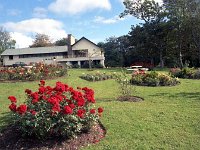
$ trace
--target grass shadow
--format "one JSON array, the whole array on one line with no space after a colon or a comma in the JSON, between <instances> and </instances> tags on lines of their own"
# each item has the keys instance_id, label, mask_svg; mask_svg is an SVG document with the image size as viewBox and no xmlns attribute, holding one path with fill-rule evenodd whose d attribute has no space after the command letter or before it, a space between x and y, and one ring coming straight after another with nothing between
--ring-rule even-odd
<instances>
[{"instance_id":1,"label":"grass shadow","mask_svg":"<svg viewBox=\"0 0 200 150\"><path fill-rule=\"evenodd\" d=\"M159 93L151 95L149 95L154 97L155 96L167 97L166 96L170 98L180 98L184 97L185 100L185 98L193 100L200 101L200 92L187 92L173 93L174 94L170 93L167 93L163 92L165 93Z\"/></svg>"}]
</instances>

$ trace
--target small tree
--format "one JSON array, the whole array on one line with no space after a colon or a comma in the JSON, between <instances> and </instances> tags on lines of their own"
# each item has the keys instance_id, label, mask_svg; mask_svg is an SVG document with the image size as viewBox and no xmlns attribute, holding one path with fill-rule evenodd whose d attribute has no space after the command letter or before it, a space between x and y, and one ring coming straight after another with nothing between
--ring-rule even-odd
<instances>
[{"instance_id":1,"label":"small tree","mask_svg":"<svg viewBox=\"0 0 200 150\"><path fill-rule=\"evenodd\" d=\"M7 49L15 48L15 45L16 41L12 39L11 38L10 33L7 31L2 27L0 27L0 54Z\"/></svg>"},{"instance_id":2,"label":"small tree","mask_svg":"<svg viewBox=\"0 0 200 150\"><path fill-rule=\"evenodd\" d=\"M30 48L35 47L44 47L53 46L53 45L50 40L50 37L48 35L42 34L37 33L35 36L35 39L32 45L29 46Z\"/></svg>"},{"instance_id":3,"label":"small tree","mask_svg":"<svg viewBox=\"0 0 200 150\"><path fill-rule=\"evenodd\" d=\"M118 84L120 92L120 99L127 100L128 100L129 97L134 96L131 94L135 91L135 87L130 83L130 76L126 74L126 71L122 69L120 74L115 74L115 80Z\"/></svg>"}]
</instances>

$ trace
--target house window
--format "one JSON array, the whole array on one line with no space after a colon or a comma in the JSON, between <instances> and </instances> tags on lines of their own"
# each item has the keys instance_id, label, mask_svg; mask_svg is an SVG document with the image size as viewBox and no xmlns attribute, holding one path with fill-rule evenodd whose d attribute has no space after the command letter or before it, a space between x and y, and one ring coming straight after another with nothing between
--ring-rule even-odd
<instances>
[{"instance_id":1,"label":"house window","mask_svg":"<svg viewBox=\"0 0 200 150\"><path fill-rule=\"evenodd\" d=\"M9 60L13 60L13 55L10 55L9 58Z\"/></svg>"}]
</instances>

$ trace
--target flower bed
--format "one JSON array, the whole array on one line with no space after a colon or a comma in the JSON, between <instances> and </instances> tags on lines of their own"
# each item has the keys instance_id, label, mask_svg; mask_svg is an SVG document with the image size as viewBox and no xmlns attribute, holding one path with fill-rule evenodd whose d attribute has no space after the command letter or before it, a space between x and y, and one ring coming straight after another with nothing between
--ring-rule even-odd
<instances>
[{"instance_id":1,"label":"flower bed","mask_svg":"<svg viewBox=\"0 0 200 150\"><path fill-rule=\"evenodd\" d=\"M97 73L87 74L84 73L79 77L88 81L92 81L92 82L105 80L112 79L115 77L115 73L111 74L107 73L103 72L105 73L95 72Z\"/></svg>"},{"instance_id":2,"label":"flower bed","mask_svg":"<svg viewBox=\"0 0 200 150\"><path fill-rule=\"evenodd\" d=\"M191 68L186 67L182 69L178 68L171 68L170 70L170 74L174 76L175 77L190 79L200 79L200 69L196 70L197 69Z\"/></svg>"},{"instance_id":3,"label":"flower bed","mask_svg":"<svg viewBox=\"0 0 200 150\"><path fill-rule=\"evenodd\" d=\"M35 67L30 68L16 67L17 68L10 67L6 67L0 68L0 80L4 81L5 80L9 80L9 81L13 80L30 81L36 80L49 79L53 78L58 77L64 76L67 72L67 70L61 66L49 65L44 64L40 63L39 63L34 66Z\"/></svg>"},{"instance_id":4,"label":"flower bed","mask_svg":"<svg viewBox=\"0 0 200 150\"><path fill-rule=\"evenodd\" d=\"M25 136L31 136L35 137L39 139L43 139L54 136L65 137L69 138L77 136L79 133L89 131L93 124L98 122L99 118L102 114L103 108L99 107L98 109L95 109L94 104L95 103L94 92L93 90L86 87L82 88L78 87L76 90L66 84L60 83L62 82L57 82L55 87L45 86L45 81L41 80L39 86L38 91L34 92L28 89L24 90L27 96L27 101L23 104L17 105L17 99L13 96L9 96L8 98L11 102L9 107L13 114L13 119L16 125Z\"/></svg>"},{"instance_id":5,"label":"flower bed","mask_svg":"<svg viewBox=\"0 0 200 150\"><path fill-rule=\"evenodd\" d=\"M173 86L178 84L181 82L176 78L174 78L169 75L162 73L158 73L154 71L146 73L143 71L138 71L134 72L130 81L133 84L145 86Z\"/></svg>"}]
</instances>

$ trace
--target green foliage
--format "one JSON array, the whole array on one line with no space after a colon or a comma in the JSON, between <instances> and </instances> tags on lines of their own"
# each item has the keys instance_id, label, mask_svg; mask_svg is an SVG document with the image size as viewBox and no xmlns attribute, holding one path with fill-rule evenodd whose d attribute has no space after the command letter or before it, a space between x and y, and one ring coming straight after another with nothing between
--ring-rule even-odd
<instances>
[{"instance_id":1,"label":"green foliage","mask_svg":"<svg viewBox=\"0 0 200 150\"><path fill-rule=\"evenodd\" d=\"M169 75L163 73L159 73L155 71L152 71L147 73L141 72L143 73L138 72L134 72L130 81L132 84L148 86L173 86L178 84L181 82L176 78L172 77Z\"/></svg>"},{"instance_id":2,"label":"green foliage","mask_svg":"<svg viewBox=\"0 0 200 150\"><path fill-rule=\"evenodd\" d=\"M69 41L68 38L64 38L60 39L56 41L55 40L55 45L58 46L62 46L69 45Z\"/></svg>"},{"instance_id":3,"label":"green foliage","mask_svg":"<svg viewBox=\"0 0 200 150\"><path fill-rule=\"evenodd\" d=\"M94 82L95 81L100 81L104 80L113 79L115 77L115 73L112 74L104 72L102 73L98 71L96 73L92 73L88 74L82 73L82 76L81 74L80 78L85 79L85 80Z\"/></svg>"},{"instance_id":4,"label":"green foliage","mask_svg":"<svg viewBox=\"0 0 200 150\"><path fill-rule=\"evenodd\" d=\"M174 68L170 69L170 73L174 76L180 78L195 79L200 79L200 75L198 74L200 74L200 70L198 69L199 70L192 68L187 67L180 69L178 68Z\"/></svg>"},{"instance_id":5,"label":"green foliage","mask_svg":"<svg viewBox=\"0 0 200 150\"><path fill-rule=\"evenodd\" d=\"M96 110L93 105L95 102L94 95L94 91L86 87L76 90L66 84L60 82L56 82L56 87L45 86L45 80L40 81L40 86L36 92L32 92L31 90L27 89L25 91L27 95L27 99L25 103L18 106L16 105L17 99L13 96L9 96L11 103L9 107L13 114L13 120L15 124L21 131L23 135L34 136L40 139L44 139L49 137L56 136L60 137L61 136L71 138L84 131L89 131L93 124L99 120L99 117L103 111L103 108L99 108Z\"/></svg>"}]
</instances>

